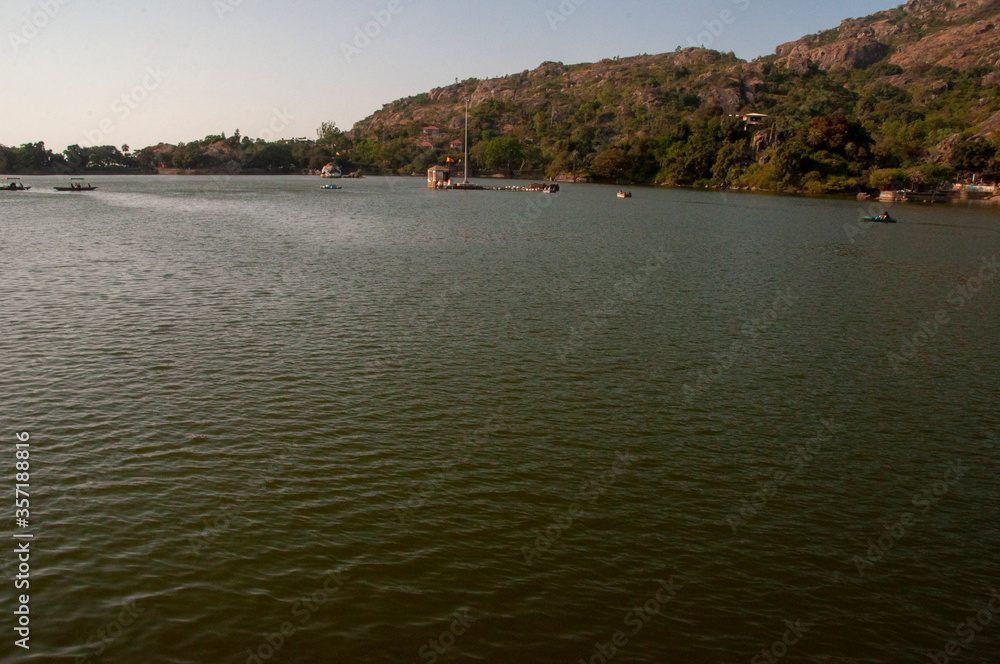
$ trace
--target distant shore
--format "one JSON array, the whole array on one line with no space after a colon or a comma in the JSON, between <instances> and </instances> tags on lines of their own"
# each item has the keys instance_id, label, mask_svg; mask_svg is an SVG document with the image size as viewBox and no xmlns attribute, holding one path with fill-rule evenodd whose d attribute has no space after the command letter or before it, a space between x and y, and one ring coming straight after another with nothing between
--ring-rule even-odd
<instances>
[{"instance_id":1,"label":"distant shore","mask_svg":"<svg viewBox=\"0 0 1000 664\"><path fill-rule=\"evenodd\" d=\"M693 191L712 191L720 193L737 193L851 200L872 204L911 203L930 204L928 200L908 201L896 196L891 200L881 198L878 190L838 194L834 193L818 194L804 190L796 191L777 191L748 187L701 187L689 185L593 181L588 178L571 179L563 178L552 179L539 176L490 174L492 175L470 175L470 179L481 180L510 180L525 181L540 180L565 184L589 184L601 186L670 189ZM14 177L120 177L127 176L238 177L242 176L269 177L313 177L320 179L320 171L300 172L278 172L259 169L242 169L234 172L212 169L159 169L151 171L131 170L127 171L47 173L8 173ZM932 201L937 204L955 204L978 203L986 205L1000 205L1000 195L983 198L965 198L955 197L948 200ZM364 173L361 178L383 178L388 177L412 179L425 177L420 174L403 175L396 173ZM360 179L355 177L345 176L341 178L327 178L345 180Z\"/></svg>"}]
</instances>

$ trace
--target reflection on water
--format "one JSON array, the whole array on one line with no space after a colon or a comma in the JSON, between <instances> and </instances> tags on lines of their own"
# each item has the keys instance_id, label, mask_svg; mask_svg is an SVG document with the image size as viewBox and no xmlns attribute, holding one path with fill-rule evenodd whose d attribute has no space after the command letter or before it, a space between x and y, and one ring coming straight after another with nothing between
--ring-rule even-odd
<instances>
[{"instance_id":1,"label":"reflection on water","mask_svg":"<svg viewBox=\"0 0 1000 664\"><path fill-rule=\"evenodd\" d=\"M865 210L851 201L636 189L633 200L617 200L614 187L568 186L559 194L427 192L421 179L365 179L325 192L314 178L94 178L99 190L85 196L49 195L45 178L36 178L39 194L0 201L0 289L5 307L0 394L7 431L31 431L34 541L31 652L4 654L2 662L78 657L111 662L191 662L316 661L729 662L771 657L791 661L916 662L954 638L954 626L987 605L996 579L998 418L997 280L981 270L1000 254L996 211L981 208L896 207L899 225L856 228ZM962 650L966 661L990 661L1000 639L1000 627L987 626Z\"/></svg>"}]
</instances>

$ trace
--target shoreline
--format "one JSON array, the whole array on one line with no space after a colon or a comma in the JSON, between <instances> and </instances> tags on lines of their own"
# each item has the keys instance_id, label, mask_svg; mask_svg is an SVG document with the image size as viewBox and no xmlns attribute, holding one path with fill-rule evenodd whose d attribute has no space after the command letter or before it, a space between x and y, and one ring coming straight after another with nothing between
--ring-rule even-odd
<instances>
[{"instance_id":1,"label":"shoreline","mask_svg":"<svg viewBox=\"0 0 1000 664\"><path fill-rule=\"evenodd\" d=\"M858 198L861 192L853 194L818 194L805 191L777 191L753 188L701 187L690 185L643 183L620 183L585 181L567 181L558 179L481 176L471 178L478 180L531 182L539 179L546 182L556 182L561 185L599 186L650 189L669 189L681 191L693 191L753 195L780 196L847 201L885 206L896 204L921 205L955 205L978 204L985 206L1000 205L1000 195L983 199L956 199L944 201L883 201L877 196ZM155 172L60 173L30 174L8 173L9 177L29 178L104 177L260 177L310 177L326 182L333 180L347 181L372 178L424 179L424 175L376 174L364 174L360 177L321 178L318 172L302 173L278 173L248 169L237 172L225 172L197 169L159 169Z\"/></svg>"}]
</instances>

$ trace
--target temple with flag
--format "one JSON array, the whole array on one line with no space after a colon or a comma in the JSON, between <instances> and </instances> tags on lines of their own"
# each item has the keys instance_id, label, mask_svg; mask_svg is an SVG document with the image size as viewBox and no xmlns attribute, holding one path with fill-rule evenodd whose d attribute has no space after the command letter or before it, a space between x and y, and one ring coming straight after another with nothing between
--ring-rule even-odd
<instances>
[{"instance_id":1,"label":"temple with flag","mask_svg":"<svg viewBox=\"0 0 1000 664\"><path fill-rule=\"evenodd\" d=\"M434 189L446 187L450 184L451 172L448 166L435 165L428 169L427 176L427 185L429 189Z\"/></svg>"}]
</instances>

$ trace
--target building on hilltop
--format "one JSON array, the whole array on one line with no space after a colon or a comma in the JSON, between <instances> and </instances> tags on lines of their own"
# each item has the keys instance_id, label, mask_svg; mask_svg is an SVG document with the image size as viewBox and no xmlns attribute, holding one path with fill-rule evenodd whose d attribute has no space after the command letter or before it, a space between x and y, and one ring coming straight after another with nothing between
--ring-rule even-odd
<instances>
[{"instance_id":1,"label":"building on hilltop","mask_svg":"<svg viewBox=\"0 0 1000 664\"><path fill-rule=\"evenodd\" d=\"M770 116L766 114L756 113L749 113L743 115L737 116L745 122L748 127L758 126L764 123Z\"/></svg>"}]
</instances>

